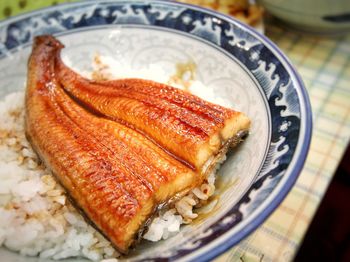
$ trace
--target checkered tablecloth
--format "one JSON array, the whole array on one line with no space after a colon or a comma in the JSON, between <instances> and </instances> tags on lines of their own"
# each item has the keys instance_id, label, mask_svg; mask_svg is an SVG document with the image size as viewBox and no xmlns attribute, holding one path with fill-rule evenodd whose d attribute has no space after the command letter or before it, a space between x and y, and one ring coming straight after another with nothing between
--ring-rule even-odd
<instances>
[{"instance_id":1,"label":"checkered tablecloth","mask_svg":"<svg viewBox=\"0 0 350 262\"><path fill-rule=\"evenodd\" d=\"M295 255L332 178L350 139L350 35L339 38L324 38L302 35L281 27L273 21L266 24L266 35L276 43L291 60L303 79L310 96L312 106L314 126L311 147L306 163L302 172L294 187L276 211L253 233L239 244L217 258L215 262L238 261L291 261ZM0 0L0 19L25 11L32 10L42 6L65 1L65 0L52 1L42 0L24 0L10 1Z\"/></svg>"}]
</instances>

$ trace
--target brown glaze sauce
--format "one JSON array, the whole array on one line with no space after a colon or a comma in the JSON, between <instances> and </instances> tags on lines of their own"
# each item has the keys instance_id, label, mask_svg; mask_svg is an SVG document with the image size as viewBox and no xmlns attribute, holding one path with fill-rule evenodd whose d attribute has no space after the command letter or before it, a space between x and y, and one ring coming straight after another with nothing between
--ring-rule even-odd
<instances>
[{"instance_id":1,"label":"brown glaze sauce","mask_svg":"<svg viewBox=\"0 0 350 262\"><path fill-rule=\"evenodd\" d=\"M223 176L217 175L215 185L215 193L209 198L205 204L205 206L211 206L209 211L198 212L198 217L194 219L191 223L191 225L197 225L202 223L209 217L211 217L215 215L220 209L221 204L220 197L224 192L233 186L236 185L239 180L238 178L234 178L228 182L221 177Z\"/></svg>"},{"instance_id":2,"label":"brown glaze sauce","mask_svg":"<svg viewBox=\"0 0 350 262\"><path fill-rule=\"evenodd\" d=\"M176 73L172 76L170 78L168 82L169 85L175 84L178 85L183 86L185 91L189 92L189 88L194 80L195 78L197 65L192 61L187 61L189 62L181 63L177 63L176 66Z\"/></svg>"}]
</instances>

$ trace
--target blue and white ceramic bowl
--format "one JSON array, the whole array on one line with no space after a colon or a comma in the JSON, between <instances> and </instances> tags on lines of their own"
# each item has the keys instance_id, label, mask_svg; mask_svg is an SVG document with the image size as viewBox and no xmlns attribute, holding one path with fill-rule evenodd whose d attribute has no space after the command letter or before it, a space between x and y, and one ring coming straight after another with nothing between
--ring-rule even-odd
<instances>
[{"instance_id":1,"label":"blue and white ceramic bowl","mask_svg":"<svg viewBox=\"0 0 350 262\"><path fill-rule=\"evenodd\" d=\"M311 133L311 109L306 91L300 78L291 64L279 49L264 36L227 16L194 6L164 1L89 1L80 3L62 5L19 16L0 23L0 96L24 88L27 61L31 48L33 37L42 34L55 34L67 47L63 56L69 59L74 67L88 70L93 56L96 51L105 56L109 56L128 65L136 70L158 65L171 74L178 62L193 61L197 66L196 80L201 81L218 98L237 109L248 114L252 121L251 133L244 143L231 154L219 172L221 184L227 185L218 189L219 200L214 212L209 216L191 225L183 227L180 233L170 239L154 244L141 244L138 251L129 258L133 260L151 259L160 260L164 259L189 261L210 260L239 242L259 226L281 202L293 185L301 170L308 150ZM0 252L0 261L21 261L21 256L2 248ZM22 261L29 261L26 257Z\"/></svg>"}]
</instances>

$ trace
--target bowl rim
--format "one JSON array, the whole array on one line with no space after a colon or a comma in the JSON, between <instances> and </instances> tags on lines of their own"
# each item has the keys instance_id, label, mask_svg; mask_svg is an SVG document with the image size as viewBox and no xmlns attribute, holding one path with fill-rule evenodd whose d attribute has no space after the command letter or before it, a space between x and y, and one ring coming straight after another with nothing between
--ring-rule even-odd
<instances>
[{"instance_id":1,"label":"bowl rim","mask_svg":"<svg viewBox=\"0 0 350 262\"><path fill-rule=\"evenodd\" d=\"M225 19L239 25L243 29L251 34L267 47L283 64L287 71L290 71L290 76L296 84L295 89L299 95L300 101L301 116L300 117L300 132L304 131L304 135L299 136L296 152L299 150L299 154L295 154L291 160L295 162L293 166L289 166L286 170L293 168L293 169L277 195L272 200L264 211L242 230L236 234L234 238L228 238L222 245L218 245L210 250L205 254L200 255L198 258L202 261L208 261L223 253L247 237L263 223L276 209L285 198L292 188L299 176L305 163L311 141L313 125L312 110L309 96L307 92L306 88L300 75L288 57L280 50L278 46L274 43L266 36L257 31L252 27L228 15L208 9L189 4L185 4L195 8L204 10L211 14Z\"/></svg>"}]
</instances>

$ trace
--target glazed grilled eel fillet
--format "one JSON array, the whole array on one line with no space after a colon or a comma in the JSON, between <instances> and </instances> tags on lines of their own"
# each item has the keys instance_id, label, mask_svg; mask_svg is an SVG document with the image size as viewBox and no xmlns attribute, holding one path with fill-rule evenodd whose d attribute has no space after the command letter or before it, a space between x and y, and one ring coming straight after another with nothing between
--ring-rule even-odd
<instances>
[{"instance_id":1,"label":"glazed grilled eel fillet","mask_svg":"<svg viewBox=\"0 0 350 262\"><path fill-rule=\"evenodd\" d=\"M83 78L64 65L58 52L56 68L57 76L64 89L93 110L115 120L127 123L151 139L177 157L198 170L207 162L209 158L219 152L223 144L235 135L241 130L248 130L250 123L249 119L243 114L205 101L191 94L164 84L142 79L124 79L109 81L95 81Z\"/></svg>"},{"instance_id":2,"label":"glazed grilled eel fillet","mask_svg":"<svg viewBox=\"0 0 350 262\"><path fill-rule=\"evenodd\" d=\"M137 235L158 208L179 196L183 195L202 183L220 156L224 154L232 143L239 139L236 135L248 130L250 122L244 114L206 102L194 96L166 85L139 79L126 79L97 82L83 78L65 66L60 57L61 43L51 36L41 36L36 38L28 65L28 73L26 97L26 134L33 147L43 161L53 172L77 206L92 222L96 228L108 238L119 251L126 253L135 240Z\"/></svg>"}]
</instances>

